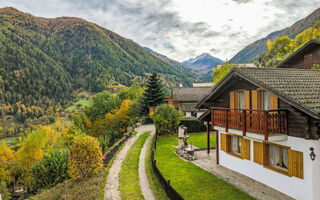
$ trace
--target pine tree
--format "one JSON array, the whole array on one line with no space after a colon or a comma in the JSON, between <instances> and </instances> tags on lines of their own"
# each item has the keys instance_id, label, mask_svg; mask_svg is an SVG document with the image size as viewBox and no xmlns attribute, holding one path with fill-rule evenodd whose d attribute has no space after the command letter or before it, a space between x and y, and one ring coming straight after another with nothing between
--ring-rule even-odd
<instances>
[{"instance_id":1,"label":"pine tree","mask_svg":"<svg viewBox=\"0 0 320 200\"><path fill-rule=\"evenodd\" d=\"M142 101L141 112L143 114L148 114L149 110L149 107L153 106L157 106L164 103L165 101L165 93L162 85L159 78L157 77L157 73L154 72L149 78L147 83L147 87L143 95Z\"/></svg>"}]
</instances>

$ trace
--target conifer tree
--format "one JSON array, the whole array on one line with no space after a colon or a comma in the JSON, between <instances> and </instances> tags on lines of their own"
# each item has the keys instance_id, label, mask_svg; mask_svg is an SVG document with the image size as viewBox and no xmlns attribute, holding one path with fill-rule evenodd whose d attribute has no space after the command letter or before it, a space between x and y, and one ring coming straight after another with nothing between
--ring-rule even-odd
<instances>
[{"instance_id":1,"label":"conifer tree","mask_svg":"<svg viewBox=\"0 0 320 200\"><path fill-rule=\"evenodd\" d=\"M143 114L148 114L149 110L149 107L153 106L157 106L163 104L165 101L165 93L162 85L159 78L157 77L157 73L153 72L151 76L149 78L147 82L147 87L143 95L142 101L141 112Z\"/></svg>"}]
</instances>

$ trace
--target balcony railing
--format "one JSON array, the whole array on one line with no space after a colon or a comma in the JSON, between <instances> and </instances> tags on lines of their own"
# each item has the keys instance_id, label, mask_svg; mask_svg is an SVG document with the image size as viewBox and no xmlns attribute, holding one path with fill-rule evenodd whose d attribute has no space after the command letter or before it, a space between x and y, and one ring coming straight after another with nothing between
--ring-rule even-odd
<instances>
[{"instance_id":1,"label":"balcony railing","mask_svg":"<svg viewBox=\"0 0 320 200\"><path fill-rule=\"evenodd\" d=\"M235 129L242 130L244 137L248 131L249 132L256 133L264 135L265 140L268 140L269 136L277 134L287 134L288 129L287 128L287 110L262 110L242 109L222 108L212 107L211 112L212 126L220 126L225 127L227 133L229 128Z\"/></svg>"}]
</instances>

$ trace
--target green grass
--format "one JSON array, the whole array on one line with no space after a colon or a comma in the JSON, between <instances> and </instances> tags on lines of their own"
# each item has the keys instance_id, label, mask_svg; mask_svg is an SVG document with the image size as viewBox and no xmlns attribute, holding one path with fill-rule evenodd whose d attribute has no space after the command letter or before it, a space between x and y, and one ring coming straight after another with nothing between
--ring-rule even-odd
<instances>
[{"instance_id":1,"label":"green grass","mask_svg":"<svg viewBox=\"0 0 320 200\"><path fill-rule=\"evenodd\" d=\"M207 133L205 132L200 132L198 133L187 133L188 136L189 134L188 143L189 145L191 140L192 144L193 145L200 148L207 148ZM215 134L210 133L210 147L215 147L216 145L216 138Z\"/></svg>"},{"instance_id":2,"label":"green grass","mask_svg":"<svg viewBox=\"0 0 320 200\"><path fill-rule=\"evenodd\" d=\"M105 187L105 186L107 182L107 177L109 173L109 171L117 155L122 149L124 146L124 144L121 144L123 145L119 148L117 152L110 161L106 168L105 167L105 171L103 183L101 186L100 195L100 200L103 200L104 199Z\"/></svg>"},{"instance_id":3,"label":"green grass","mask_svg":"<svg viewBox=\"0 0 320 200\"><path fill-rule=\"evenodd\" d=\"M81 105L81 107L83 107L91 105L91 101L90 99L86 100L88 99L81 99L79 100L72 105L67 108L67 109L65 110L70 112L75 110L76 108L77 110L77 105Z\"/></svg>"},{"instance_id":4,"label":"green grass","mask_svg":"<svg viewBox=\"0 0 320 200\"><path fill-rule=\"evenodd\" d=\"M138 173L139 165L139 158L141 150L146 140L150 133L151 132L145 132L139 137L129 150L122 164L120 173L119 174L119 187L120 195L122 200L139 200L144 199L143 195L142 194L139 182L139 171Z\"/></svg>"},{"instance_id":5,"label":"green grass","mask_svg":"<svg viewBox=\"0 0 320 200\"><path fill-rule=\"evenodd\" d=\"M5 144L9 146L13 145L17 143L18 143L18 137L9 137L11 138L6 138L0 139L0 145Z\"/></svg>"},{"instance_id":6,"label":"green grass","mask_svg":"<svg viewBox=\"0 0 320 200\"><path fill-rule=\"evenodd\" d=\"M146 172L150 185L151 189L152 189L155 196L157 200L169 200L165 192L161 186L153 171L151 160L152 143L154 138L154 136L149 144L145 160L146 166Z\"/></svg>"},{"instance_id":7,"label":"green grass","mask_svg":"<svg viewBox=\"0 0 320 200\"><path fill-rule=\"evenodd\" d=\"M218 178L212 174L189 162L182 159L175 154L176 148L172 147L178 145L177 136L175 135L173 136L162 136L158 138L157 144L157 148L155 154L155 160L157 161L157 165L159 169L165 178L170 181L171 185L187 200L206 200L210 199L221 200L246 200L255 199L250 196L224 181Z\"/></svg>"}]
</instances>

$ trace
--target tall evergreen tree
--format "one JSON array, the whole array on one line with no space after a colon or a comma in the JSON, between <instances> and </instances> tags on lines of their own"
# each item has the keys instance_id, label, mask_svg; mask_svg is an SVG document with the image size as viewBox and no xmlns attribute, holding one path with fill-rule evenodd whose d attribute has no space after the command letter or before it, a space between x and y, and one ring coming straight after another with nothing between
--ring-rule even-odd
<instances>
[{"instance_id":1,"label":"tall evergreen tree","mask_svg":"<svg viewBox=\"0 0 320 200\"><path fill-rule=\"evenodd\" d=\"M158 79L157 73L153 72L151 76L149 78L147 82L147 87L143 95L141 108L142 114L148 114L149 110L149 107L153 106L157 106L164 103L166 98L165 97L165 93L162 85L159 78Z\"/></svg>"}]
</instances>

